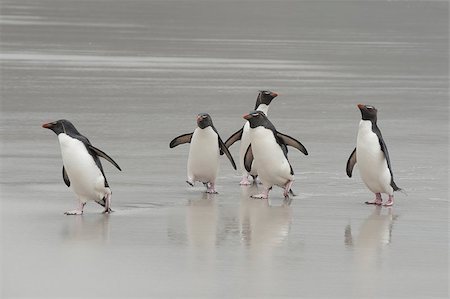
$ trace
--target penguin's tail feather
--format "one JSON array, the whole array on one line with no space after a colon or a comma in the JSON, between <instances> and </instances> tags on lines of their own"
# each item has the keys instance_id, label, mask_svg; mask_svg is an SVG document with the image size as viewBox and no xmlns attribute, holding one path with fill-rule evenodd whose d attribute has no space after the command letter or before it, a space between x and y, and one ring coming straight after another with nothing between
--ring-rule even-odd
<instances>
[{"instance_id":1,"label":"penguin's tail feather","mask_svg":"<svg viewBox=\"0 0 450 299\"><path fill-rule=\"evenodd\" d=\"M402 190L401 187L400 189L392 179L390 184L394 191L398 191Z\"/></svg>"}]
</instances>

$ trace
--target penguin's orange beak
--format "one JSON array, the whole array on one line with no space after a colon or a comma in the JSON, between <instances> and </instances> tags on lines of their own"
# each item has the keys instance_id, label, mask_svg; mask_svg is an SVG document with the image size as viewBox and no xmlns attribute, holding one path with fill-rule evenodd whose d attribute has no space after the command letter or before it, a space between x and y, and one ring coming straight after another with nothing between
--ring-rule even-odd
<instances>
[{"instance_id":1,"label":"penguin's orange beak","mask_svg":"<svg viewBox=\"0 0 450 299\"><path fill-rule=\"evenodd\" d=\"M359 104L356 106L360 109L362 109L366 106L363 104Z\"/></svg>"},{"instance_id":2,"label":"penguin's orange beak","mask_svg":"<svg viewBox=\"0 0 450 299\"><path fill-rule=\"evenodd\" d=\"M50 129L52 126L52 124L51 123L46 123L41 126L44 128Z\"/></svg>"},{"instance_id":3,"label":"penguin's orange beak","mask_svg":"<svg viewBox=\"0 0 450 299\"><path fill-rule=\"evenodd\" d=\"M251 118L252 117L251 114L246 114L242 116L244 117L243 118L247 120Z\"/></svg>"},{"instance_id":4,"label":"penguin's orange beak","mask_svg":"<svg viewBox=\"0 0 450 299\"><path fill-rule=\"evenodd\" d=\"M271 96L274 98L278 96L279 94L275 92L271 92Z\"/></svg>"}]
</instances>

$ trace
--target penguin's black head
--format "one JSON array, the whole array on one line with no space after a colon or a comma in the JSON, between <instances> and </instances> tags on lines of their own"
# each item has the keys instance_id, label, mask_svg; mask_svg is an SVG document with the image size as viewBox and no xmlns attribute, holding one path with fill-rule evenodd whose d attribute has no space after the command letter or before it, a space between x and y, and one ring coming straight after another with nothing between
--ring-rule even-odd
<instances>
[{"instance_id":1,"label":"penguin's black head","mask_svg":"<svg viewBox=\"0 0 450 299\"><path fill-rule=\"evenodd\" d=\"M56 133L58 135L62 133L64 133L70 135L79 134L79 133L72 123L70 121L63 119L57 121L43 124L42 127L45 128L49 129Z\"/></svg>"},{"instance_id":2,"label":"penguin's black head","mask_svg":"<svg viewBox=\"0 0 450 299\"><path fill-rule=\"evenodd\" d=\"M377 109L374 107L370 105L357 104L359 105L356 106L360 109L362 116L362 120L369 120L373 122L376 122L377 118Z\"/></svg>"},{"instance_id":3,"label":"penguin's black head","mask_svg":"<svg viewBox=\"0 0 450 299\"><path fill-rule=\"evenodd\" d=\"M267 90L261 90L258 95L255 107L255 111L257 109L260 104L262 104L269 105L274 98L278 96L278 94L274 92Z\"/></svg>"},{"instance_id":4,"label":"penguin's black head","mask_svg":"<svg viewBox=\"0 0 450 299\"><path fill-rule=\"evenodd\" d=\"M263 111L252 111L251 112L243 116L243 118L249 121L250 125L250 127L254 128L260 126L265 126L263 125L267 122L267 118Z\"/></svg>"},{"instance_id":5,"label":"penguin's black head","mask_svg":"<svg viewBox=\"0 0 450 299\"><path fill-rule=\"evenodd\" d=\"M197 123L199 128L203 129L208 127L209 126L213 126L212 120L209 114L205 113L201 113L197 115Z\"/></svg>"}]
</instances>

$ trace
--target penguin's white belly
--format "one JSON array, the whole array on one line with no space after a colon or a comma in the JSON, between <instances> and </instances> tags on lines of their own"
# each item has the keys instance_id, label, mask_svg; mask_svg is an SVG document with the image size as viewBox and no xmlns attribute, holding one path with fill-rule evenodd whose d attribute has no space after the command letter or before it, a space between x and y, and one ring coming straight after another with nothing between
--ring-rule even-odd
<instances>
[{"instance_id":1,"label":"penguin's white belly","mask_svg":"<svg viewBox=\"0 0 450 299\"><path fill-rule=\"evenodd\" d=\"M358 134L357 141L357 149L356 154L359 171L362 179L368 188L375 193L385 193L392 194L392 187L390 186L391 178L390 172L384 154L381 149L377 135L371 130L371 121L362 121Z\"/></svg>"},{"instance_id":2,"label":"penguin's white belly","mask_svg":"<svg viewBox=\"0 0 450 299\"><path fill-rule=\"evenodd\" d=\"M194 181L209 182L214 182L217 176L219 165L219 157L218 136L214 130L210 127L204 129L196 128L193 134L191 141L188 160L188 178Z\"/></svg>"},{"instance_id":3,"label":"penguin's white belly","mask_svg":"<svg viewBox=\"0 0 450 299\"><path fill-rule=\"evenodd\" d=\"M262 127L258 127L253 130L251 138L252 142L252 149L254 157L254 164L257 164L259 177L262 183L267 187L274 185L282 186L290 180L293 180L294 176L290 174L291 170L289 163L280 147L276 141L272 131Z\"/></svg>"},{"instance_id":4,"label":"penguin's white belly","mask_svg":"<svg viewBox=\"0 0 450 299\"><path fill-rule=\"evenodd\" d=\"M79 197L81 201L85 202L88 200L97 200L102 199L107 192L106 188L104 185L104 178L100 170L82 142L76 139L70 137L63 133L60 133L58 137L60 144L63 162L66 171L71 184L70 186Z\"/></svg>"}]
</instances>

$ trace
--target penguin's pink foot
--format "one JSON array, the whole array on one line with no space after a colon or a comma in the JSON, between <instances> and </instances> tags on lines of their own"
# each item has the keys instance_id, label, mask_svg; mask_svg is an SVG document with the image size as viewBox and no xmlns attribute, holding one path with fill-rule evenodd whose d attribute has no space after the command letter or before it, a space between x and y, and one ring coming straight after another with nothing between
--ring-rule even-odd
<instances>
[{"instance_id":1,"label":"penguin's pink foot","mask_svg":"<svg viewBox=\"0 0 450 299\"><path fill-rule=\"evenodd\" d=\"M383 205L383 206L388 207L393 206L394 202L394 198L393 195L389 195L389 197L388 201L384 204Z\"/></svg>"},{"instance_id":2,"label":"penguin's pink foot","mask_svg":"<svg viewBox=\"0 0 450 299\"><path fill-rule=\"evenodd\" d=\"M285 198L288 198L291 191L293 193L291 190L291 187L294 181L293 180L289 180L284 186L284 190L283 194Z\"/></svg>"},{"instance_id":3,"label":"penguin's pink foot","mask_svg":"<svg viewBox=\"0 0 450 299\"><path fill-rule=\"evenodd\" d=\"M106 194L104 198L105 204L105 210L101 213L106 214L106 213L108 214L112 212L112 209L110 208L111 204L111 194Z\"/></svg>"},{"instance_id":4,"label":"penguin's pink foot","mask_svg":"<svg viewBox=\"0 0 450 299\"><path fill-rule=\"evenodd\" d=\"M207 188L206 193L211 194L218 194L218 193L215 189L215 184L213 183L207 183Z\"/></svg>"},{"instance_id":5,"label":"penguin's pink foot","mask_svg":"<svg viewBox=\"0 0 450 299\"><path fill-rule=\"evenodd\" d=\"M382 205L382 202L377 200L372 200L374 201L366 201L365 204L370 205Z\"/></svg>"},{"instance_id":6,"label":"penguin's pink foot","mask_svg":"<svg viewBox=\"0 0 450 299\"><path fill-rule=\"evenodd\" d=\"M381 193L376 193L376 198L372 201L366 201L365 203L370 205L371 204L378 205L382 205L382 202Z\"/></svg>"},{"instance_id":7,"label":"penguin's pink foot","mask_svg":"<svg viewBox=\"0 0 450 299\"><path fill-rule=\"evenodd\" d=\"M108 209L104 208L106 209L101 213L104 214L109 214L113 212L115 212L110 208L106 208Z\"/></svg>"},{"instance_id":8,"label":"penguin's pink foot","mask_svg":"<svg viewBox=\"0 0 450 299\"><path fill-rule=\"evenodd\" d=\"M242 185L251 185L251 183L248 179L248 176L243 176L239 184Z\"/></svg>"},{"instance_id":9,"label":"penguin's pink foot","mask_svg":"<svg viewBox=\"0 0 450 299\"><path fill-rule=\"evenodd\" d=\"M252 195L251 198L260 199L268 199L268 195L264 193L262 193L260 194Z\"/></svg>"},{"instance_id":10,"label":"penguin's pink foot","mask_svg":"<svg viewBox=\"0 0 450 299\"><path fill-rule=\"evenodd\" d=\"M70 210L72 211L67 211L63 214L68 215L82 215L83 213L83 211L77 210Z\"/></svg>"},{"instance_id":11,"label":"penguin's pink foot","mask_svg":"<svg viewBox=\"0 0 450 299\"><path fill-rule=\"evenodd\" d=\"M80 201L79 204L79 208L74 210L68 211L67 211L63 214L68 215L82 215L83 213L83 209L86 203L84 203Z\"/></svg>"}]
</instances>

